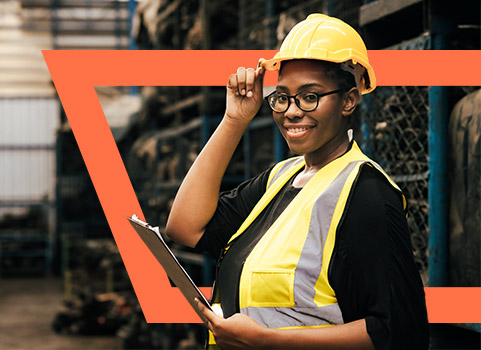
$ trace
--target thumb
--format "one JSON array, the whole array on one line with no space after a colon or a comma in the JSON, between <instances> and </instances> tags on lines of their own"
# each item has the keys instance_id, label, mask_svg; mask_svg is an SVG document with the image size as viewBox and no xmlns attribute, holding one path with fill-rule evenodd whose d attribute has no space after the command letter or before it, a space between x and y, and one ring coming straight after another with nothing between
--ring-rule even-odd
<instances>
[{"instance_id":1,"label":"thumb","mask_svg":"<svg viewBox=\"0 0 481 350\"><path fill-rule=\"evenodd\" d=\"M264 58L260 58L258 61L256 71L256 78L260 77L262 81L265 74L265 69L262 65L262 62L266 60Z\"/></svg>"},{"instance_id":2,"label":"thumb","mask_svg":"<svg viewBox=\"0 0 481 350\"><path fill-rule=\"evenodd\" d=\"M265 75L265 68L261 66L261 63L265 60L262 58L261 57L258 61L257 67L255 73L256 80L255 81L256 88L259 88L261 92L262 90L264 77Z\"/></svg>"},{"instance_id":3,"label":"thumb","mask_svg":"<svg viewBox=\"0 0 481 350\"><path fill-rule=\"evenodd\" d=\"M219 320L223 319L223 318L217 315L212 311L207 308L198 298L195 298L195 302L198 308L204 316L208 322L209 329L213 330L212 329L212 326L215 326Z\"/></svg>"},{"instance_id":4,"label":"thumb","mask_svg":"<svg viewBox=\"0 0 481 350\"><path fill-rule=\"evenodd\" d=\"M258 59L257 68L261 67L263 61L265 61L265 58L260 58Z\"/></svg>"}]
</instances>

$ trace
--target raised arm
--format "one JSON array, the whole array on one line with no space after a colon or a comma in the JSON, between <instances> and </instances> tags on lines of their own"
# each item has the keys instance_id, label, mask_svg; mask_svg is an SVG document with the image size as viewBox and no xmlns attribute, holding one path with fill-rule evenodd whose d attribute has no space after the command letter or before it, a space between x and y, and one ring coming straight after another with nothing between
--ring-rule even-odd
<instances>
[{"instance_id":1,"label":"raised arm","mask_svg":"<svg viewBox=\"0 0 481 350\"><path fill-rule=\"evenodd\" d=\"M194 247L205 231L205 227L212 217L216 209L219 193L222 178L233 154L250 121L254 118L262 103L262 93L264 69L259 67L257 69L240 67L235 74L230 75L227 86L226 111L223 119L197 158L184 179L177 193L167 222L166 231L167 235L176 241L187 246Z\"/></svg>"}]
</instances>

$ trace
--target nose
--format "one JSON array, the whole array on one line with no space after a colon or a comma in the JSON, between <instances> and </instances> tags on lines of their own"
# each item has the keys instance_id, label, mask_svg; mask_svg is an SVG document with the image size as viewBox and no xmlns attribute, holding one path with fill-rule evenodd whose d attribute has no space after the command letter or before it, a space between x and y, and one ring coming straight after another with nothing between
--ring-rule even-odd
<instances>
[{"instance_id":1,"label":"nose","mask_svg":"<svg viewBox=\"0 0 481 350\"><path fill-rule=\"evenodd\" d=\"M297 105L294 97L291 96L289 97L290 103L287 110L284 112L284 116L290 119L296 118L300 118L303 114L303 112Z\"/></svg>"}]
</instances>

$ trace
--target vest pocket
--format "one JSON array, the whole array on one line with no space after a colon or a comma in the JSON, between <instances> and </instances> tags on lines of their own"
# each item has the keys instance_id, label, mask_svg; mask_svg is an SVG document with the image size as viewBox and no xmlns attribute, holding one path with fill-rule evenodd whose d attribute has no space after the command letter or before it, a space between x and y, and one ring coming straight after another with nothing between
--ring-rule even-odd
<instances>
[{"instance_id":1,"label":"vest pocket","mask_svg":"<svg viewBox=\"0 0 481 350\"><path fill-rule=\"evenodd\" d=\"M294 282L294 271L290 270L274 269L270 269L268 270L255 270L251 272L251 278L249 292L249 306L256 307L295 307L293 290Z\"/></svg>"}]
</instances>

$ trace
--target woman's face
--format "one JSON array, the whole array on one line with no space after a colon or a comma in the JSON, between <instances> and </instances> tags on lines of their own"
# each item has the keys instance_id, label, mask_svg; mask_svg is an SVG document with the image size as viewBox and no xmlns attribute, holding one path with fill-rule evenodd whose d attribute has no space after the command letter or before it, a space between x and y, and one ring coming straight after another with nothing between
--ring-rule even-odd
<instances>
[{"instance_id":1,"label":"woman's face","mask_svg":"<svg viewBox=\"0 0 481 350\"><path fill-rule=\"evenodd\" d=\"M313 155L317 153L328 154L331 148L339 147L339 142L346 140L347 117L346 111L346 102L343 97L344 91L319 98L318 106L314 111L308 112L302 111L291 97L289 108L283 113L273 112L273 117L292 152L299 155ZM291 96L299 93L312 92L320 94L336 90L340 88L334 82L327 78L322 64L312 60L291 60L284 63L279 75L276 91Z\"/></svg>"}]
</instances>

